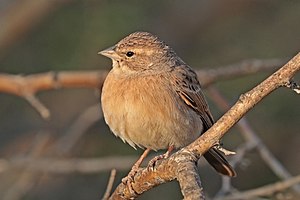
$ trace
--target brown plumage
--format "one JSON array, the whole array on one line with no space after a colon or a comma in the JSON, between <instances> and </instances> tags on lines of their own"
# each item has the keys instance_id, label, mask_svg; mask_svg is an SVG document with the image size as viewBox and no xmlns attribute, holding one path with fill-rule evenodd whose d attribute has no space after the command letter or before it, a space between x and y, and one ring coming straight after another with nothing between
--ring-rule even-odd
<instances>
[{"instance_id":1,"label":"brown plumage","mask_svg":"<svg viewBox=\"0 0 300 200\"><path fill-rule=\"evenodd\" d=\"M147 149L132 169L130 175L133 175L150 150L168 149L167 153L153 160L167 157L174 148L181 148L191 143L201 134L211 127L214 122L195 72L177 56L175 52L167 45L155 36L146 32L135 32L123 39L114 46L99 53L112 59L113 63L113 68L109 73L103 85L101 101L105 120L114 134L135 148L136 146ZM216 170L222 174L230 176L235 176L235 172L226 160L216 148L211 148L204 156L207 160Z\"/></svg>"}]
</instances>

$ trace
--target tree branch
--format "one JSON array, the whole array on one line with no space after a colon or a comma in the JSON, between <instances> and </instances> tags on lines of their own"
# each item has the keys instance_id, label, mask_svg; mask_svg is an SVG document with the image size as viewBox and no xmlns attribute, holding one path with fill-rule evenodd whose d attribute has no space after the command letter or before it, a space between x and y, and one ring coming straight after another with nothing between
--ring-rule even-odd
<instances>
[{"instance_id":1,"label":"tree branch","mask_svg":"<svg viewBox=\"0 0 300 200\"><path fill-rule=\"evenodd\" d=\"M205 198L198 171L197 167L196 162L192 162L190 161L188 162L179 162L178 168L177 171L177 181L178 181L180 185L181 191L184 197L184 199L193 199L204 200Z\"/></svg>"},{"instance_id":2,"label":"tree branch","mask_svg":"<svg viewBox=\"0 0 300 200\"><path fill-rule=\"evenodd\" d=\"M65 88L77 87L99 88L104 81L108 71L99 71L79 71L73 72L75 71L66 72L68 71L54 72L49 72L31 75L24 76L22 75L0 74L0 91L6 93L13 94L19 96L24 96L27 94L34 94L40 91L45 90Z\"/></svg>"},{"instance_id":3,"label":"tree branch","mask_svg":"<svg viewBox=\"0 0 300 200\"><path fill-rule=\"evenodd\" d=\"M277 192L283 191L290 187L299 183L300 183L300 175L293 177L286 180L271 184L263 186L259 188L253 189L247 191L234 193L230 195L220 198L215 199L217 200L232 200L249 199L260 196L268 196L272 195Z\"/></svg>"},{"instance_id":4,"label":"tree branch","mask_svg":"<svg viewBox=\"0 0 300 200\"><path fill-rule=\"evenodd\" d=\"M252 59L248 59L250 60L245 60L237 63L225 66L216 67L212 68L208 68L204 71L200 69L197 73L203 87L206 87L212 84L221 80L226 80L244 76L257 73L257 72L274 70L276 68L283 65L286 61L282 59L272 59L266 60Z\"/></svg>"},{"instance_id":5,"label":"tree branch","mask_svg":"<svg viewBox=\"0 0 300 200\"><path fill-rule=\"evenodd\" d=\"M127 170L131 168L133 162L137 161L138 156L124 156L119 157L94 158L69 158L71 159L63 158L35 158L26 156L22 158L18 157L9 160L5 159L0 159L0 174L12 169L17 170L26 168L33 172L39 172L59 174L82 173L89 174L112 170L110 169L115 168L118 170Z\"/></svg>"},{"instance_id":6,"label":"tree branch","mask_svg":"<svg viewBox=\"0 0 300 200\"><path fill-rule=\"evenodd\" d=\"M107 200L109 198L113 185L113 183L115 179L116 173L116 169L112 169L111 172L107 186L106 190L103 196L102 200Z\"/></svg>"},{"instance_id":7,"label":"tree branch","mask_svg":"<svg viewBox=\"0 0 300 200\"><path fill-rule=\"evenodd\" d=\"M237 163L241 162L246 152L251 150L256 149L262 158L272 171L280 178L284 180L291 178L292 176L288 171L278 160L267 147L260 138L254 130L253 130L245 117L244 117L236 124L239 129L246 142L246 143L242 145L238 149L236 154L231 161L231 163L234 167ZM230 109L229 102L225 98L215 87L209 87L207 90L214 101L219 108L224 112ZM295 191L300 192L300 185L294 185L293 188Z\"/></svg>"},{"instance_id":8,"label":"tree branch","mask_svg":"<svg viewBox=\"0 0 300 200\"><path fill-rule=\"evenodd\" d=\"M19 96L24 96L24 94L34 94L40 91L45 90L65 88L75 87L79 87L98 88L102 85L108 72L104 70L99 70L97 71L72 71L50 72L43 73L24 76L25 75L15 75L0 73L0 92L8 93ZM273 70L282 64L284 62L280 59L260 60L255 59L253 60L247 60L236 64L210 69L197 70L197 73L201 82L203 86L209 85L217 81L222 80L231 79L235 77L240 77L244 75L248 75L256 73L259 71Z\"/></svg>"}]
</instances>

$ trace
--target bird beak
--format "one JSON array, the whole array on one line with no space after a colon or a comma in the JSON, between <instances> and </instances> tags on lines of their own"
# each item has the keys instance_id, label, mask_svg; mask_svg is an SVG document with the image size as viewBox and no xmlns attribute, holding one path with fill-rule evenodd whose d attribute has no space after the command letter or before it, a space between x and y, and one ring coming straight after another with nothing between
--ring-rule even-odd
<instances>
[{"instance_id":1,"label":"bird beak","mask_svg":"<svg viewBox=\"0 0 300 200\"><path fill-rule=\"evenodd\" d=\"M115 51L115 46L113 46L111 47L106 49L99 52L97 53L107 57L112 59L115 60L119 60L120 58L120 57Z\"/></svg>"}]
</instances>

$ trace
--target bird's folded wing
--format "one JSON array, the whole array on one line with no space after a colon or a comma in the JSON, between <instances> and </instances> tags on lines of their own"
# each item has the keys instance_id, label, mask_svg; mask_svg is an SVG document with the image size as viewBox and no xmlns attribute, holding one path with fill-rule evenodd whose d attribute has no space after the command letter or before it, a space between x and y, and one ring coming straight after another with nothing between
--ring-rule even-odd
<instances>
[{"instance_id":1,"label":"bird's folded wing","mask_svg":"<svg viewBox=\"0 0 300 200\"><path fill-rule=\"evenodd\" d=\"M201 86L197 78L196 74L192 69L187 66L176 66L172 72L173 74L171 81L174 81L174 86L177 93L184 102L187 105L197 113L201 118L203 122L204 128L203 133L207 130L213 125L214 121L212 115L209 110L209 108L201 89Z\"/></svg>"}]
</instances>

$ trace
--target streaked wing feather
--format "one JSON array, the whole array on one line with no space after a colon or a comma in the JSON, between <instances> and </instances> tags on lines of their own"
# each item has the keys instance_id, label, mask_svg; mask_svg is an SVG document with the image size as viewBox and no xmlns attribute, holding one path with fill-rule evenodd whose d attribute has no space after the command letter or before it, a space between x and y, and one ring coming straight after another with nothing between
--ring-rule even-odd
<instances>
[{"instance_id":1,"label":"streaked wing feather","mask_svg":"<svg viewBox=\"0 0 300 200\"><path fill-rule=\"evenodd\" d=\"M180 97L185 103L187 105L197 113L202 120L203 124L203 129L202 133L209 129L214 123L214 121L211 113L210 113L208 105L205 99L204 95L201 90L201 87L196 74L192 69L187 66L183 65L175 67L173 71L174 75L172 78L173 81L175 81L173 84L177 93ZM236 176L236 172L234 170L219 151L214 147L213 147L205 153L204 156L209 163L220 173L224 175L231 176Z\"/></svg>"},{"instance_id":2,"label":"streaked wing feather","mask_svg":"<svg viewBox=\"0 0 300 200\"><path fill-rule=\"evenodd\" d=\"M176 80L176 90L178 94L184 102L196 112L198 113L198 114L201 118L203 122L204 128L203 133L207 130L213 125L214 121L209 109L208 105L205 99L204 95L201 90L201 86L197 78L196 74L192 69L187 66L177 66L179 67L175 67L174 73L175 73L174 79Z\"/></svg>"}]
</instances>

